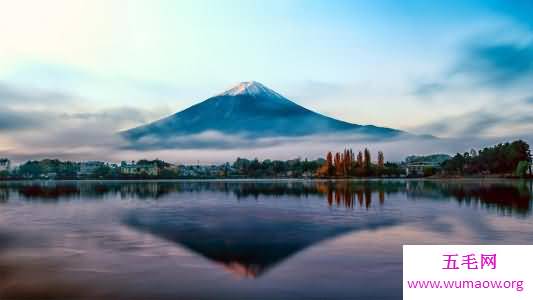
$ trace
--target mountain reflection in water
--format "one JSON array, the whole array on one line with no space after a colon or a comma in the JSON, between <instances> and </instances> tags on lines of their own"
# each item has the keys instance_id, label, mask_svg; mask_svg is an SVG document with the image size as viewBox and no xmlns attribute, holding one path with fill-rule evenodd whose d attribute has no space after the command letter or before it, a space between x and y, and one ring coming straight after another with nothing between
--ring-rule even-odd
<instances>
[{"instance_id":1,"label":"mountain reflection in water","mask_svg":"<svg viewBox=\"0 0 533 300\"><path fill-rule=\"evenodd\" d=\"M352 299L401 299L401 244L466 244L533 243L531 208L532 190L531 181L493 180L374 180L366 181L244 180L238 181L62 181L0 182L0 299L236 299ZM254 279L237 281L233 275Z\"/></svg>"},{"instance_id":2,"label":"mountain reflection in water","mask_svg":"<svg viewBox=\"0 0 533 300\"><path fill-rule=\"evenodd\" d=\"M154 234L183 246L215 262L223 264L226 268L239 275L247 277L257 277L270 268L304 249L327 239L333 238L341 234L361 230L372 230L395 225L397 221L388 217L352 218L348 216L338 216L334 218L321 218L311 213L296 210L282 211L274 207L249 206L239 207L224 207L216 209L201 205L194 207L183 207L172 209L167 208L158 210L136 210L128 213L124 220L125 224L133 228Z\"/></svg>"}]
</instances>

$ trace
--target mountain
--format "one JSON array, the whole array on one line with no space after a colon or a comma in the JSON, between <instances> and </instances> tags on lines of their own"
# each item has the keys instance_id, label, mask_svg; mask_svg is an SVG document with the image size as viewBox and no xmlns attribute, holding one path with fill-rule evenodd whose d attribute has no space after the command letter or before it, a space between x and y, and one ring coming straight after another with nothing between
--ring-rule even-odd
<instances>
[{"instance_id":1,"label":"mountain","mask_svg":"<svg viewBox=\"0 0 533 300\"><path fill-rule=\"evenodd\" d=\"M370 125L359 125L342 121L314 112L291 101L274 91L255 81L243 82L224 92L163 119L122 132L122 136L133 142L146 138L166 139L199 134L208 131L216 131L223 134L240 135L249 138L276 137L295 137L318 134L354 133L363 135L370 138L391 138L404 132L398 130Z\"/></svg>"}]
</instances>

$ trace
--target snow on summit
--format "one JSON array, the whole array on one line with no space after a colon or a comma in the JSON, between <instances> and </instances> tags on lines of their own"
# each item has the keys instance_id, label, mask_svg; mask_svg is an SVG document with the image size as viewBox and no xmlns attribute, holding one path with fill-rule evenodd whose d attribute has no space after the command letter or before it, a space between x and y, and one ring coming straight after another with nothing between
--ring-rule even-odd
<instances>
[{"instance_id":1,"label":"snow on summit","mask_svg":"<svg viewBox=\"0 0 533 300\"><path fill-rule=\"evenodd\" d=\"M261 138L284 137L297 137L324 134L350 133L368 137L374 139L382 139L395 137L403 132L394 129L354 124L331 118L305 108L293 102L261 84L255 81L240 82L239 84L217 96L211 97L186 109L159 120L124 131L120 134L131 143L132 149L148 148L153 149L169 149L183 147L190 147L197 142L206 147L226 147L226 141L220 141L216 139L198 140L197 136L211 132L215 132L232 137L238 136L248 141Z\"/></svg>"},{"instance_id":2,"label":"snow on summit","mask_svg":"<svg viewBox=\"0 0 533 300\"><path fill-rule=\"evenodd\" d=\"M242 95L267 97L284 98L284 97L260 83L255 81L245 81L247 82L242 82L230 89L218 95L221 96L237 96Z\"/></svg>"}]
</instances>

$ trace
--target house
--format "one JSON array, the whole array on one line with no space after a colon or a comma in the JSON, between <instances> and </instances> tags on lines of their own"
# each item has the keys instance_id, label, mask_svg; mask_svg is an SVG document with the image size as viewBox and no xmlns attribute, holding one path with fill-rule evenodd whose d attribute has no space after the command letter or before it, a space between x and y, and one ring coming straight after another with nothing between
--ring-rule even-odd
<instances>
[{"instance_id":1,"label":"house","mask_svg":"<svg viewBox=\"0 0 533 300\"><path fill-rule=\"evenodd\" d=\"M11 165L10 164L10 160L5 158L1 158L3 159L0 159L0 172L6 171L9 172L10 170Z\"/></svg>"},{"instance_id":2,"label":"house","mask_svg":"<svg viewBox=\"0 0 533 300\"><path fill-rule=\"evenodd\" d=\"M55 172L47 172L49 173L42 174L39 176L43 179L56 179L57 177L57 173Z\"/></svg>"},{"instance_id":3,"label":"house","mask_svg":"<svg viewBox=\"0 0 533 300\"><path fill-rule=\"evenodd\" d=\"M124 161L121 164L120 168L120 172L125 175L131 175L129 176L139 175L158 176L160 172L160 170L157 164L157 163L138 164L132 161L131 163L128 163Z\"/></svg>"},{"instance_id":4,"label":"house","mask_svg":"<svg viewBox=\"0 0 533 300\"><path fill-rule=\"evenodd\" d=\"M78 172L78 176L87 176L91 175L98 169L106 165L105 164L104 162L96 161L88 161L86 162L81 162L80 165L80 169Z\"/></svg>"},{"instance_id":5,"label":"house","mask_svg":"<svg viewBox=\"0 0 533 300\"><path fill-rule=\"evenodd\" d=\"M428 169L429 170L435 170L440 169L440 164L432 162L425 162L421 161L423 162L417 162L407 163L405 166L406 176L425 176Z\"/></svg>"},{"instance_id":6,"label":"house","mask_svg":"<svg viewBox=\"0 0 533 300\"><path fill-rule=\"evenodd\" d=\"M419 156L413 155L406 157L404 166L405 168L405 174L407 177L411 177L426 176L434 174L434 172L441 169L441 165L447 160L450 159L450 156L446 154L431 154L433 155Z\"/></svg>"}]
</instances>

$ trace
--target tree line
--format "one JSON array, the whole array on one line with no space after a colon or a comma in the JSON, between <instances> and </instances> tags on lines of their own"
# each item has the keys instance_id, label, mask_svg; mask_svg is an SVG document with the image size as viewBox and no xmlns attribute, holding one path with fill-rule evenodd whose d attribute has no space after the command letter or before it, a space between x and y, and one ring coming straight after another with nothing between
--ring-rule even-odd
<instances>
[{"instance_id":1,"label":"tree line","mask_svg":"<svg viewBox=\"0 0 533 300\"><path fill-rule=\"evenodd\" d=\"M522 177L526 176L527 172L531 173L531 154L529 145L524 140L518 140L510 143L501 143L491 147L486 147L478 151L472 149L470 152L458 153L450 159L446 161L442 164L442 172L449 175L476 175L505 174Z\"/></svg>"},{"instance_id":2,"label":"tree line","mask_svg":"<svg viewBox=\"0 0 533 300\"><path fill-rule=\"evenodd\" d=\"M325 159L321 158L314 160L303 159L281 160L265 160L238 158L232 163L227 163L209 166L187 165L174 166L161 160L139 160L137 164L144 164L157 165L159 171L157 176L140 175L123 175L119 166L103 163L90 174L79 176L81 162L61 161L57 159L30 160L9 171L0 171L0 179L25 179L50 178L52 173L54 179L104 179L155 178L168 179L191 178L272 178L280 177L293 178L305 177L332 178L367 177L399 177L405 174L405 167L417 157L408 157L405 163L398 163L386 162L383 151L378 151L376 160L372 162L372 153L366 148L356 153L351 149L345 149L341 152L328 152ZM422 163L432 157L445 160L437 168L436 173L446 176L490 175L495 174L524 177L531 173L531 154L529 145L521 139L510 143L501 143L494 146L458 154L446 160L444 155L422 157Z\"/></svg>"},{"instance_id":3,"label":"tree line","mask_svg":"<svg viewBox=\"0 0 533 300\"><path fill-rule=\"evenodd\" d=\"M315 160L299 159L300 158L285 161L281 160L272 160L268 159L260 161L256 158L251 160L243 158L237 158L235 162L231 166L228 164L225 169L226 175L230 175L244 177L250 177L254 178L261 177L310 177L314 175L319 167L323 164L324 160L320 158Z\"/></svg>"},{"instance_id":4,"label":"tree line","mask_svg":"<svg viewBox=\"0 0 533 300\"><path fill-rule=\"evenodd\" d=\"M353 177L386 176L399 176L403 172L398 164L389 162L385 162L384 153L378 150L376 162L372 162L371 154L369 149L365 148L363 151L359 151L356 156L352 149L346 149L342 152L336 152L334 155L331 151L327 153L325 162L318 169L316 173L318 177Z\"/></svg>"}]
</instances>

